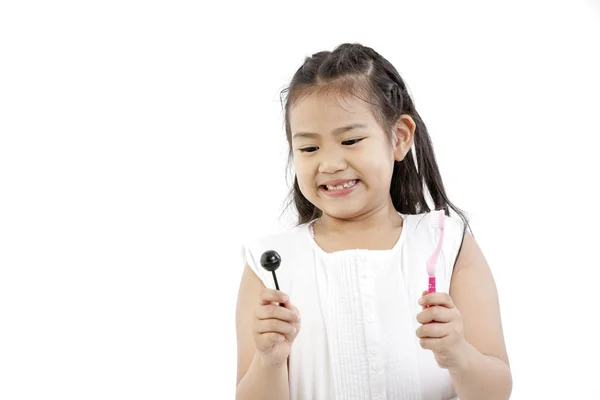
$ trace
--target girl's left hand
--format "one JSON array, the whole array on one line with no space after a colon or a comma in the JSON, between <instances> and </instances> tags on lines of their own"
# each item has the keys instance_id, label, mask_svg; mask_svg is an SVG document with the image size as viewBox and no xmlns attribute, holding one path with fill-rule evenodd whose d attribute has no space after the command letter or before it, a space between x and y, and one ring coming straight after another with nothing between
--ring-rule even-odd
<instances>
[{"instance_id":1,"label":"girl's left hand","mask_svg":"<svg viewBox=\"0 0 600 400\"><path fill-rule=\"evenodd\" d=\"M417 315L418 322L422 324L415 332L420 339L420 345L424 349L432 350L439 366L446 369L451 368L457 365L463 349L465 348L466 342L463 331L463 324L460 312L455 306L451 297L446 293L428 293L424 291L419 303L423 306L423 310ZM424 308L428 305L432 307Z\"/></svg>"}]
</instances>

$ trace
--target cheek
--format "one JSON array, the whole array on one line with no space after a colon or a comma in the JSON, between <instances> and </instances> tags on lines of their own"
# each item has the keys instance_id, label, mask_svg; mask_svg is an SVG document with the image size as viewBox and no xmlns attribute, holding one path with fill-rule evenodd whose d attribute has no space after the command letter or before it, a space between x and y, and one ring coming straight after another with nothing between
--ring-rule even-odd
<instances>
[{"instance_id":1,"label":"cheek","mask_svg":"<svg viewBox=\"0 0 600 400\"><path fill-rule=\"evenodd\" d=\"M303 194L306 198L308 194L307 192L307 188L309 188L309 186L304 178L303 180L301 176L298 176L298 185L302 194Z\"/></svg>"},{"instance_id":2,"label":"cheek","mask_svg":"<svg viewBox=\"0 0 600 400\"><path fill-rule=\"evenodd\" d=\"M356 160L363 171L362 172L371 176L371 179L377 182L384 182L389 183L388 180L393 175L394 156L389 146L388 146L383 142L378 142L369 147L364 149L367 154L360 154Z\"/></svg>"},{"instance_id":3,"label":"cheek","mask_svg":"<svg viewBox=\"0 0 600 400\"><path fill-rule=\"evenodd\" d=\"M385 186L390 184L393 171L393 163L386 159L380 158L379 160L375 160L364 165L364 172L366 172L370 178L371 183L376 186Z\"/></svg>"},{"instance_id":4,"label":"cheek","mask_svg":"<svg viewBox=\"0 0 600 400\"><path fill-rule=\"evenodd\" d=\"M298 181L298 184L303 194L307 191L305 190L312 188L314 185L314 178L313 180L314 175L305 163L294 161L294 167Z\"/></svg>"}]
</instances>

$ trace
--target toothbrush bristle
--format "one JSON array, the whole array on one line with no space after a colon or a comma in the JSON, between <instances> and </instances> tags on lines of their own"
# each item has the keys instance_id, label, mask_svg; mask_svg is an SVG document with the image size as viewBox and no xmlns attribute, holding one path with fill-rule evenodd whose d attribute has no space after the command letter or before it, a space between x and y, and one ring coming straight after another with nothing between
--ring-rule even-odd
<instances>
[{"instance_id":1,"label":"toothbrush bristle","mask_svg":"<svg viewBox=\"0 0 600 400\"><path fill-rule=\"evenodd\" d=\"M436 219L435 217L431 219L432 227L435 228L439 228L443 229L444 223L444 219L445 215L444 210L438 210L435 212L439 215L438 216Z\"/></svg>"},{"instance_id":2,"label":"toothbrush bristle","mask_svg":"<svg viewBox=\"0 0 600 400\"><path fill-rule=\"evenodd\" d=\"M432 227L435 228L440 229L440 234L438 244L434 252L427 261L427 272L430 277L435 277L435 271L438 258L441 246L443 239L444 226L445 216L444 210L437 210L438 218L432 217L431 220Z\"/></svg>"}]
</instances>

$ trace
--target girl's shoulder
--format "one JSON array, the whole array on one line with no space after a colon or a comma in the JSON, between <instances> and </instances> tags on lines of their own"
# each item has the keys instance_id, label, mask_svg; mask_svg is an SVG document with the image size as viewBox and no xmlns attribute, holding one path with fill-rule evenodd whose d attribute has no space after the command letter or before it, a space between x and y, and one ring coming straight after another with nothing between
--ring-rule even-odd
<instances>
[{"instance_id":1,"label":"girl's shoulder","mask_svg":"<svg viewBox=\"0 0 600 400\"><path fill-rule=\"evenodd\" d=\"M260 262L263 254L268 251L276 251L287 268L282 268L278 269L277 274L280 284L288 284L293 272L295 265L302 265L310 261L310 245L308 223L300 225L276 230L249 238L242 246L241 252L242 260L242 265L248 265L263 282L268 287L274 288L272 276L263 269Z\"/></svg>"}]
</instances>

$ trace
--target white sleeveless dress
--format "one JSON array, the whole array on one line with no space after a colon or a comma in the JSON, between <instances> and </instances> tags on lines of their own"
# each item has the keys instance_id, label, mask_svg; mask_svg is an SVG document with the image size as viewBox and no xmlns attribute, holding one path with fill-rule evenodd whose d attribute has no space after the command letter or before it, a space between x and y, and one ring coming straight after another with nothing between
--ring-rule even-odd
<instances>
[{"instance_id":1,"label":"white sleeveless dress","mask_svg":"<svg viewBox=\"0 0 600 400\"><path fill-rule=\"evenodd\" d=\"M438 217L437 211L415 215L401 214L404 224L398 242L390 250L348 250L326 253L313 240L311 222L260 238L245 245L242 252L244 264L248 264L268 288L276 288L272 275L261 267L260 258L263 252L273 249L280 254L282 262L276 273L280 290L288 294L302 316L301 329L293 345L289 359L289 377L291 400L356 400L360 399L395 400L444 400L456 398L449 372L438 366L432 352L421 348L415 332L419 325L416 316L422 309L417 302L428 283L426 261L438 243L440 230L432 226L432 218ZM436 270L437 291L448 293L453 269L464 236L464 224L459 218L445 216L444 240Z\"/></svg>"}]
</instances>

